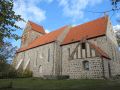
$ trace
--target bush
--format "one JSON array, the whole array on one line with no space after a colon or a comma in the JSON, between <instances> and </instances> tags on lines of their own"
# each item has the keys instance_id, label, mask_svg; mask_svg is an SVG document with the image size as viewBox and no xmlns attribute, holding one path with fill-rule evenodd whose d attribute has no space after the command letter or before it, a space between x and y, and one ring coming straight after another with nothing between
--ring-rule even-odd
<instances>
[{"instance_id":1,"label":"bush","mask_svg":"<svg viewBox=\"0 0 120 90\"><path fill-rule=\"evenodd\" d=\"M25 70L24 72L23 70L22 77L32 77L32 72L29 70Z\"/></svg>"},{"instance_id":2,"label":"bush","mask_svg":"<svg viewBox=\"0 0 120 90\"><path fill-rule=\"evenodd\" d=\"M32 77L32 72L28 70L22 71L24 70L19 70L17 71L16 72L16 78L25 78Z\"/></svg>"},{"instance_id":3,"label":"bush","mask_svg":"<svg viewBox=\"0 0 120 90\"><path fill-rule=\"evenodd\" d=\"M14 69L9 69L8 71L0 72L0 79L14 78L23 78L32 77L32 72L28 70L22 71L17 71Z\"/></svg>"},{"instance_id":4,"label":"bush","mask_svg":"<svg viewBox=\"0 0 120 90\"><path fill-rule=\"evenodd\" d=\"M67 75L63 75L59 76L58 74L58 76L54 75L44 75L44 77L42 78L47 79L57 79L58 80L69 79L69 76Z\"/></svg>"},{"instance_id":5,"label":"bush","mask_svg":"<svg viewBox=\"0 0 120 90\"><path fill-rule=\"evenodd\" d=\"M69 79L69 76L67 75L63 75L61 76L57 76L57 78L58 80Z\"/></svg>"},{"instance_id":6,"label":"bush","mask_svg":"<svg viewBox=\"0 0 120 90\"><path fill-rule=\"evenodd\" d=\"M6 72L0 72L0 79L11 78L16 78L17 77L17 73L13 71L10 71Z\"/></svg>"}]
</instances>

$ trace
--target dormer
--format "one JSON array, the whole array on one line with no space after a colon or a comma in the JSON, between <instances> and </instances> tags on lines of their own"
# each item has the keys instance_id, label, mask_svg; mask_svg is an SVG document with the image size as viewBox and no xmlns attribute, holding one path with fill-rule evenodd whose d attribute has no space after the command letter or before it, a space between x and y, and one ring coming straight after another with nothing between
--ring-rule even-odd
<instances>
[{"instance_id":1,"label":"dormer","mask_svg":"<svg viewBox=\"0 0 120 90\"><path fill-rule=\"evenodd\" d=\"M45 31L42 26L41 26L30 21L28 21L24 30L23 34L21 38L21 47L25 47L34 40L39 37L44 35L45 33Z\"/></svg>"}]
</instances>

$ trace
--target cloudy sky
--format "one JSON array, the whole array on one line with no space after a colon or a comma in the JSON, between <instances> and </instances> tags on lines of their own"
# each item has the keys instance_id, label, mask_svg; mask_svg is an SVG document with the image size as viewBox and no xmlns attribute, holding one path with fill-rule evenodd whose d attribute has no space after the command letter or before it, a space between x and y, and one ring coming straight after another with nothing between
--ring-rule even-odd
<instances>
[{"instance_id":1,"label":"cloudy sky","mask_svg":"<svg viewBox=\"0 0 120 90\"><path fill-rule=\"evenodd\" d=\"M101 12L107 10L111 10L112 8L112 6L110 0L14 0L14 9L15 13L21 15L26 21L30 20L40 25L42 25L47 32L50 32L62 26L67 25L76 25L81 24L87 22L91 20L93 20L104 15L103 13L91 13L94 12ZM109 15L113 25L116 29L120 28L120 26L118 22L116 21L119 17L120 19L120 11L115 11L117 12L112 12L106 13ZM13 44L18 46L19 48L20 44L20 40L16 41L12 40ZM24 28L26 23L23 23L19 22L18 25L23 28ZM23 31L17 31L18 35L21 35ZM93 12L88 12L88 11L92 11Z\"/></svg>"}]
</instances>

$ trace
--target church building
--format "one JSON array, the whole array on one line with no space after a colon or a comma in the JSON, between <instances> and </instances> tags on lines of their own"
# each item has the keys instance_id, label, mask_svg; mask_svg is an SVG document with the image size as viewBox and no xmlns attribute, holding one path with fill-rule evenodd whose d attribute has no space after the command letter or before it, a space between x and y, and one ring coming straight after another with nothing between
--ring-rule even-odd
<instances>
[{"instance_id":1,"label":"church building","mask_svg":"<svg viewBox=\"0 0 120 90\"><path fill-rule=\"evenodd\" d=\"M109 18L109 16L104 16L92 21L79 25L73 27L73 26L68 25L61 27L60 28L49 33L46 33L43 27L32 22L33 21L28 21L21 38L21 46L19 50L17 52L15 57L13 61L13 64L16 70L28 70L32 71L33 75L33 77L37 77L56 76L65 76L63 75L69 76L70 79L100 79L109 78L116 75L120 75L120 55L117 42L113 28Z\"/></svg>"}]
</instances>

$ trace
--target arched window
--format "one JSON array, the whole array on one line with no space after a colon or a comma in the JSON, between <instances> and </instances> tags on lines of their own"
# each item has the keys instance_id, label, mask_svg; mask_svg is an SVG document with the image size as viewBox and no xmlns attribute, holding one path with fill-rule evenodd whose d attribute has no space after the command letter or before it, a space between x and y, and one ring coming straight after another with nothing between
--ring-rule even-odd
<instances>
[{"instance_id":1,"label":"arched window","mask_svg":"<svg viewBox=\"0 0 120 90\"><path fill-rule=\"evenodd\" d=\"M50 60L50 47L48 50L48 63Z\"/></svg>"},{"instance_id":2,"label":"arched window","mask_svg":"<svg viewBox=\"0 0 120 90\"><path fill-rule=\"evenodd\" d=\"M83 61L83 66L84 70L89 70L89 61Z\"/></svg>"},{"instance_id":3,"label":"arched window","mask_svg":"<svg viewBox=\"0 0 120 90\"><path fill-rule=\"evenodd\" d=\"M39 68L39 73L42 73L42 65L40 65Z\"/></svg>"}]
</instances>

